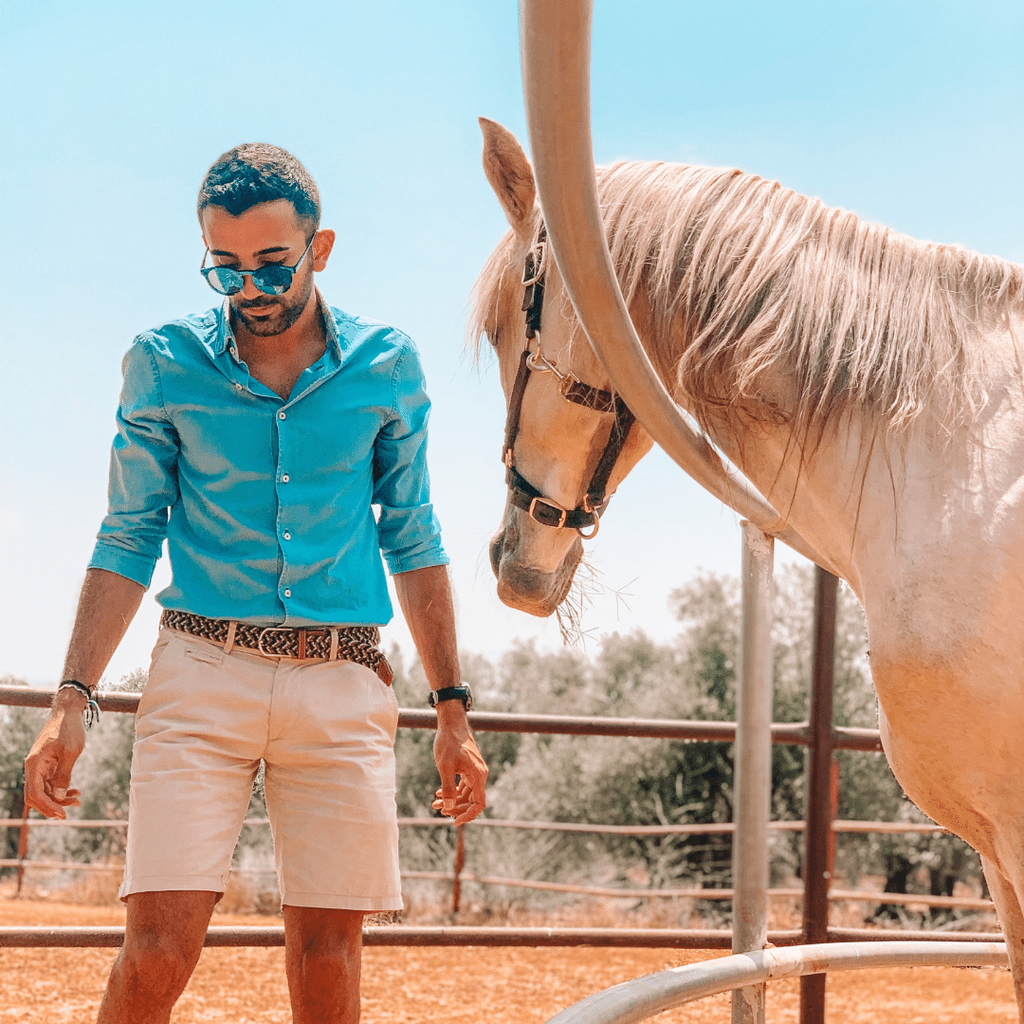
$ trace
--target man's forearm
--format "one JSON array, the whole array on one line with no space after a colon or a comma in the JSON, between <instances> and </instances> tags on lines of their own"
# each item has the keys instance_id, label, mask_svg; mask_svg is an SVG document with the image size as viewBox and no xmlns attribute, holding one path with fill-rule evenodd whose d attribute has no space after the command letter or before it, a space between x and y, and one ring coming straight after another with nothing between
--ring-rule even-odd
<instances>
[{"instance_id":1,"label":"man's forearm","mask_svg":"<svg viewBox=\"0 0 1024 1024\"><path fill-rule=\"evenodd\" d=\"M431 688L437 689L459 685L461 679L456 644L454 610L447 568L443 565L401 573L394 577L399 600ZM455 824L462 825L474 819L486 806L487 766L472 735L465 706L461 700L448 700L437 705L437 731L434 742L434 756L441 780L441 787L432 806L453 817Z\"/></svg>"},{"instance_id":2,"label":"man's forearm","mask_svg":"<svg viewBox=\"0 0 1024 1024\"><path fill-rule=\"evenodd\" d=\"M414 570L395 575L394 579L399 602L422 663L427 680L433 689L459 685L461 677L457 651L453 602L447 567L443 565Z\"/></svg>"},{"instance_id":3,"label":"man's forearm","mask_svg":"<svg viewBox=\"0 0 1024 1024\"><path fill-rule=\"evenodd\" d=\"M63 680L74 679L91 689L95 687L139 606L145 588L131 580L105 570L89 569L83 585L63 674ZM55 693L50 715L28 754L25 764L25 803L52 818L66 818L66 807L79 805L79 790L69 789L73 766L84 746L85 736L81 712L86 708L86 696L76 688L68 687Z\"/></svg>"},{"instance_id":4,"label":"man's forearm","mask_svg":"<svg viewBox=\"0 0 1024 1024\"><path fill-rule=\"evenodd\" d=\"M140 605L145 589L141 584L106 570L89 568L82 588L71 639L63 671L62 679L75 679L92 689L96 686Z\"/></svg>"}]
</instances>

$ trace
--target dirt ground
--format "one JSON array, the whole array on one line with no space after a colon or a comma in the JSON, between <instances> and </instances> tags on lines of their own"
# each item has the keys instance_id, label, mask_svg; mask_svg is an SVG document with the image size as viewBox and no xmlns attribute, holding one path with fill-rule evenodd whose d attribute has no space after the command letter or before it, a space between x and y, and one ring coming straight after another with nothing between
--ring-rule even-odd
<instances>
[{"instance_id":1,"label":"dirt ground","mask_svg":"<svg viewBox=\"0 0 1024 1024\"><path fill-rule=\"evenodd\" d=\"M561 1009L594 992L632 978L683 964L726 954L719 952L583 949L420 948L369 947L364 955L362 1024L542 1024ZM989 1024L1017 1024L1009 973L994 969L906 968L838 974L828 980L827 1019L836 1024L959 1024L967 1020ZM116 949L4 950L0 950L0 1024L90 1024ZM290 1020L281 949L207 949L172 1018L172 1024L287 1024ZM58 903L51 900L14 899L0 898L0 925L118 925L125 920L121 908ZM653 1019L663 1024L724 1024L729 1021L729 997L724 995L664 1013ZM768 1020L774 1024L797 1022L798 981L772 982L768 995ZM268 925L273 917L218 913L215 925Z\"/></svg>"}]
</instances>

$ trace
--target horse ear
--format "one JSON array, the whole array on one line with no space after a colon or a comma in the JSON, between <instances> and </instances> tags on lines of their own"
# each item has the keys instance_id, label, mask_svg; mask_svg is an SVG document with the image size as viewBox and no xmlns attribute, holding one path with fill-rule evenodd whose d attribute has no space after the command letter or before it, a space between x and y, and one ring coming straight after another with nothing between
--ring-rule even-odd
<instances>
[{"instance_id":1,"label":"horse ear","mask_svg":"<svg viewBox=\"0 0 1024 1024\"><path fill-rule=\"evenodd\" d=\"M532 237L534 226L534 212L536 197L536 189L531 166L525 153L514 135L502 125L481 116L479 122L484 137L483 164L486 177L497 197L512 228L518 235Z\"/></svg>"}]
</instances>

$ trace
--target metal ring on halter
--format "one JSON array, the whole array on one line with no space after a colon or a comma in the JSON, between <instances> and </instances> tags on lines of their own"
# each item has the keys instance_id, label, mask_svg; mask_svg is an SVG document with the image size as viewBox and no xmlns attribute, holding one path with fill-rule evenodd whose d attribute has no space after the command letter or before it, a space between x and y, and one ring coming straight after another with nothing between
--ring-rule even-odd
<instances>
[{"instance_id":1,"label":"metal ring on halter","mask_svg":"<svg viewBox=\"0 0 1024 1024\"><path fill-rule=\"evenodd\" d=\"M598 534L600 526L600 520L598 512L595 510L591 510L591 514L593 515L593 526L590 533L585 533L582 528L577 528L577 531L581 538L585 540L593 539Z\"/></svg>"},{"instance_id":2,"label":"metal ring on halter","mask_svg":"<svg viewBox=\"0 0 1024 1024\"><path fill-rule=\"evenodd\" d=\"M527 365L531 371L540 373L549 372L553 373L559 380L564 380L566 376L553 364L545 358L541 352L539 342L536 352L530 352L527 358Z\"/></svg>"}]
</instances>

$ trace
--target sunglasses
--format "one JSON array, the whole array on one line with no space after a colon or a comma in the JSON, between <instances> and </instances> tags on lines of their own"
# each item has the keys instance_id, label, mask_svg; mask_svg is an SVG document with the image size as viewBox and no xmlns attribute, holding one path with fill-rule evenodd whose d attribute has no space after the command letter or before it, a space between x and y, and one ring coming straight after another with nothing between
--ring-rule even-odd
<instances>
[{"instance_id":1,"label":"sunglasses","mask_svg":"<svg viewBox=\"0 0 1024 1024\"><path fill-rule=\"evenodd\" d=\"M252 271L242 271L222 266L205 267L205 263L209 252L208 247L204 254L201 272L210 286L218 293L228 296L236 294L244 288L244 277L249 276L257 290L270 295L280 295L288 291L291 286L294 274L298 270L309 251L315 237L314 233L297 263L291 267L280 264L269 264Z\"/></svg>"}]
</instances>

